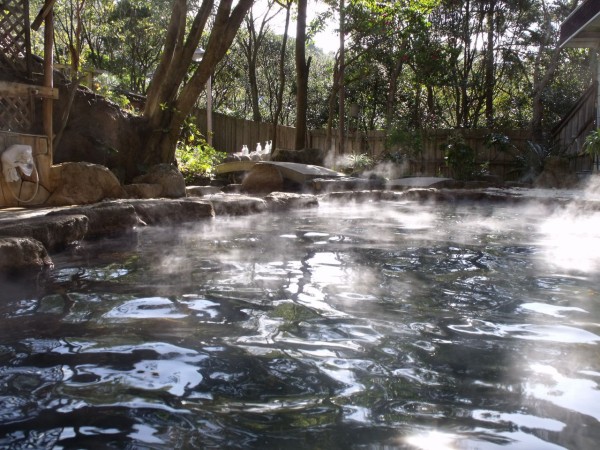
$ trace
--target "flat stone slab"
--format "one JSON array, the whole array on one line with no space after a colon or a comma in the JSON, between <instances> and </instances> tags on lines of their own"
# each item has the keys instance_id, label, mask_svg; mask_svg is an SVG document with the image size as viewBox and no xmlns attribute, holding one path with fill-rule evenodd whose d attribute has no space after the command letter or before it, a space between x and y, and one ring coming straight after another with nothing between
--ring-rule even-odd
<instances>
[{"instance_id":1,"label":"flat stone slab","mask_svg":"<svg viewBox=\"0 0 600 450\"><path fill-rule=\"evenodd\" d=\"M297 163L289 162L261 161L257 162L251 161L235 161L218 165L215 169L217 174L223 174L233 172L249 172L257 165L266 165L275 166L279 171L282 177L299 183L316 178L339 178L347 176L342 173L320 166Z\"/></svg>"},{"instance_id":2,"label":"flat stone slab","mask_svg":"<svg viewBox=\"0 0 600 450\"><path fill-rule=\"evenodd\" d=\"M385 184L389 188L411 188L415 187L430 188L437 188L450 187L456 182L452 178L430 177L409 177L405 178L391 180Z\"/></svg>"},{"instance_id":3,"label":"flat stone slab","mask_svg":"<svg viewBox=\"0 0 600 450\"><path fill-rule=\"evenodd\" d=\"M306 177L317 178L322 178L331 177L336 178L341 177L345 177L346 175L342 173L320 166L289 162L285 162L263 161L258 164L266 164L273 165L279 168L284 178L286 173L296 173Z\"/></svg>"}]
</instances>

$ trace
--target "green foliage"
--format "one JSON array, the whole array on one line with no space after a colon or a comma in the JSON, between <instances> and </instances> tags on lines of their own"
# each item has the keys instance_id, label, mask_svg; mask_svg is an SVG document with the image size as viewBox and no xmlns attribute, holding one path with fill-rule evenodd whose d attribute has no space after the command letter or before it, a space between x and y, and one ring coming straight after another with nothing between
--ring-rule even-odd
<instances>
[{"instance_id":1,"label":"green foliage","mask_svg":"<svg viewBox=\"0 0 600 450\"><path fill-rule=\"evenodd\" d=\"M389 148L395 148L399 147L403 153L410 157L418 156L422 152L423 146L422 137L422 133L416 130L412 130L402 127L397 127L392 130L388 137L387 146Z\"/></svg>"},{"instance_id":2,"label":"green foliage","mask_svg":"<svg viewBox=\"0 0 600 450\"><path fill-rule=\"evenodd\" d=\"M188 120L185 125L184 131L180 140L177 146L175 155L177 160L179 169L183 175L187 184L193 184L201 180L214 176L214 167L223 161L227 155L223 152L219 152L209 145L193 120Z\"/></svg>"},{"instance_id":3,"label":"green foliage","mask_svg":"<svg viewBox=\"0 0 600 450\"><path fill-rule=\"evenodd\" d=\"M479 168L476 163L476 152L470 146L466 144L462 135L457 133L450 136L448 143L444 145L444 151L446 164L451 170L455 179L460 180L469 180L473 179L481 173L477 171Z\"/></svg>"},{"instance_id":4,"label":"green foliage","mask_svg":"<svg viewBox=\"0 0 600 450\"><path fill-rule=\"evenodd\" d=\"M399 165L404 163L406 160L406 156L403 152L399 151L385 151L381 154L380 158L380 162L388 162Z\"/></svg>"},{"instance_id":5,"label":"green foliage","mask_svg":"<svg viewBox=\"0 0 600 450\"><path fill-rule=\"evenodd\" d=\"M509 137L500 133L490 133L485 140L485 145L491 148L496 148L496 150L509 154L516 165L515 170L518 177L525 181L531 180L543 171L546 160L552 156L563 156L564 151L555 145L528 141L525 147L521 149L516 146L511 142Z\"/></svg>"},{"instance_id":6,"label":"green foliage","mask_svg":"<svg viewBox=\"0 0 600 450\"><path fill-rule=\"evenodd\" d=\"M583 148L586 153L594 157L600 156L600 127L599 129L594 130L586 137Z\"/></svg>"},{"instance_id":7,"label":"green foliage","mask_svg":"<svg viewBox=\"0 0 600 450\"><path fill-rule=\"evenodd\" d=\"M373 168L375 164L375 160L365 153L360 154L350 154L345 156L345 172L356 174Z\"/></svg>"},{"instance_id":8,"label":"green foliage","mask_svg":"<svg viewBox=\"0 0 600 450\"><path fill-rule=\"evenodd\" d=\"M459 2L455 0L401 0L393 1L353 0L346 2L346 40L345 73L346 103L361 104L361 114L355 126L362 130L383 129L392 130L398 121L402 121L401 129L394 130L390 137L390 149L397 145L405 157L420 150L419 136L411 130L454 128L475 128L486 126L486 94L493 93L493 126L497 128L527 128L534 113L532 101L536 78L543 77L550 64L558 27L573 7L567 0L544 2L530 0L483 2ZM73 9L82 5L80 67L101 69L111 74L100 81L101 92L126 109L132 108L122 91L145 92L159 60L173 3L165 0L96 0L92 2L67 0L55 4L55 57L57 63L71 64L69 47L78 31ZM560 54L558 67L540 98L544 109L543 128L548 131L569 110L590 82L590 52L585 49L564 49ZM248 119L252 118L252 105L249 87L250 70L242 41L238 40L213 72L213 109L231 116ZM310 128L325 128L329 118L328 98L337 96L339 92L332 92L335 56L319 52L317 39L306 48L310 63L307 119ZM265 122L273 122L280 79L277 65L282 39L271 27L261 39L255 62L260 115ZM294 68L294 41L292 37L287 43L283 104L279 123L295 126ZM324 19L338 9L339 2L327 2L331 7L310 26L309 35L325 26ZM43 54L42 32L34 32L31 36L34 54ZM545 152L531 148L523 159L529 166ZM43 0L32 0L30 10L33 19L43 5ZM493 83L486 79L486 62L493 60ZM269 24L284 22L282 8ZM484 44L491 35L494 43L491 55ZM205 46L210 30L210 22L200 42ZM450 151L451 160L461 154L459 146ZM239 34L258 32L243 27ZM290 30L295 27L293 13Z\"/></svg>"}]
</instances>

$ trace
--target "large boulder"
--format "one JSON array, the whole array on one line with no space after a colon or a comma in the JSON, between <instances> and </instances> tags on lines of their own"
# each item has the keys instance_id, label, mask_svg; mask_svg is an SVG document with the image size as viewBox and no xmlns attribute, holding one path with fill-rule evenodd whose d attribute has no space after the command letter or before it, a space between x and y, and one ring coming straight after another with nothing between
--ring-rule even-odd
<instances>
[{"instance_id":1,"label":"large boulder","mask_svg":"<svg viewBox=\"0 0 600 450\"><path fill-rule=\"evenodd\" d=\"M267 194L275 191L279 191L283 190L284 180L279 170L276 166L264 164L256 164L247 174L242 183L242 191L251 194Z\"/></svg>"},{"instance_id":2,"label":"large boulder","mask_svg":"<svg viewBox=\"0 0 600 450\"><path fill-rule=\"evenodd\" d=\"M154 166L153 166L144 174L137 177L133 180L133 184L154 184L161 185L162 189L160 193L160 197L176 198L185 197L186 195L186 189L184 177L181 173L175 166L168 164L159 164Z\"/></svg>"},{"instance_id":3,"label":"large boulder","mask_svg":"<svg viewBox=\"0 0 600 450\"><path fill-rule=\"evenodd\" d=\"M83 162L67 162L53 167L56 188L45 203L49 206L78 205L95 203L108 198L116 199L126 197L126 193L116 177L108 168L100 165Z\"/></svg>"},{"instance_id":4,"label":"large boulder","mask_svg":"<svg viewBox=\"0 0 600 450\"><path fill-rule=\"evenodd\" d=\"M53 158L55 163L78 161L83 161L105 166L115 170L134 165L129 163L130 150L141 148L141 139L144 135L139 129L143 124L143 119L131 115L106 98L81 86L77 91L70 110L68 123L58 144L55 148ZM59 82L59 99L54 103L58 117L62 116L69 106L69 96L66 85ZM123 172L118 175L118 179L127 179L128 174Z\"/></svg>"},{"instance_id":5,"label":"large boulder","mask_svg":"<svg viewBox=\"0 0 600 450\"><path fill-rule=\"evenodd\" d=\"M25 270L32 269L39 269L53 266L52 261L42 243L32 238L24 237L10 237L8 238L0 238L0 272Z\"/></svg>"}]
</instances>

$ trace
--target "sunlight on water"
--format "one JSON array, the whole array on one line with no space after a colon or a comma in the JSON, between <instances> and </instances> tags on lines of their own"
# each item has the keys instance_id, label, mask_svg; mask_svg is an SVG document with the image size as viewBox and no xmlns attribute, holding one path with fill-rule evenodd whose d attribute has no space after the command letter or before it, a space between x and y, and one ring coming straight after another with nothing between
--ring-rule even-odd
<instances>
[{"instance_id":1,"label":"sunlight on water","mask_svg":"<svg viewBox=\"0 0 600 450\"><path fill-rule=\"evenodd\" d=\"M541 243L545 252L545 258L548 264L559 269L576 271L586 273L592 273L600 269L600 218L600 212L572 213L565 212L553 216L543 221L540 226L542 237Z\"/></svg>"},{"instance_id":2,"label":"sunlight on water","mask_svg":"<svg viewBox=\"0 0 600 450\"><path fill-rule=\"evenodd\" d=\"M454 445L457 439L456 435L435 431L429 431L410 436L405 438L405 442L417 449L422 450L453 450L459 448Z\"/></svg>"},{"instance_id":3,"label":"sunlight on water","mask_svg":"<svg viewBox=\"0 0 600 450\"><path fill-rule=\"evenodd\" d=\"M584 309L577 307L560 306L552 305L544 303L536 302L530 303L523 303L520 307L521 309L534 312L551 316L559 318L565 317L572 313L583 313L588 314L589 312Z\"/></svg>"},{"instance_id":4,"label":"sunlight on water","mask_svg":"<svg viewBox=\"0 0 600 450\"><path fill-rule=\"evenodd\" d=\"M595 343L600 341L600 336L582 329L563 325L520 324L510 325L501 325L488 323L480 321L472 321L472 323L465 325L451 325L449 328L458 332L479 335L485 335L501 337L508 337L527 340L566 343Z\"/></svg>"},{"instance_id":5,"label":"sunlight on water","mask_svg":"<svg viewBox=\"0 0 600 450\"><path fill-rule=\"evenodd\" d=\"M596 381L586 378L571 378L560 373L560 371L553 367L540 364L533 364L531 367L532 375L525 385L525 390L526 394L540 400L548 402L566 409L590 416L600 422L600 386L597 381L600 381L600 377L596 374Z\"/></svg>"}]
</instances>

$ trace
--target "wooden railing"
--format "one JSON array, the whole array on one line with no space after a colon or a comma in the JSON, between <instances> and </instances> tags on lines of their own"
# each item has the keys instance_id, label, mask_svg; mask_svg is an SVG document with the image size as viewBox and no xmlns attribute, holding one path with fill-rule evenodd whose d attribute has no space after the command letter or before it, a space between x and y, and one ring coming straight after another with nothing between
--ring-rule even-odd
<instances>
[{"instance_id":1,"label":"wooden railing","mask_svg":"<svg viewBox=\"0 0 600 450\"><path fill-rule=\"evenodd\" d=\"M597 89L597 83L593 83L581 97L572 109L566 114L564 118L554 129L552 133L554 142L567 154L575 156L581 152L586 135L595 128Z\"/></svg>"}]
</instances>

